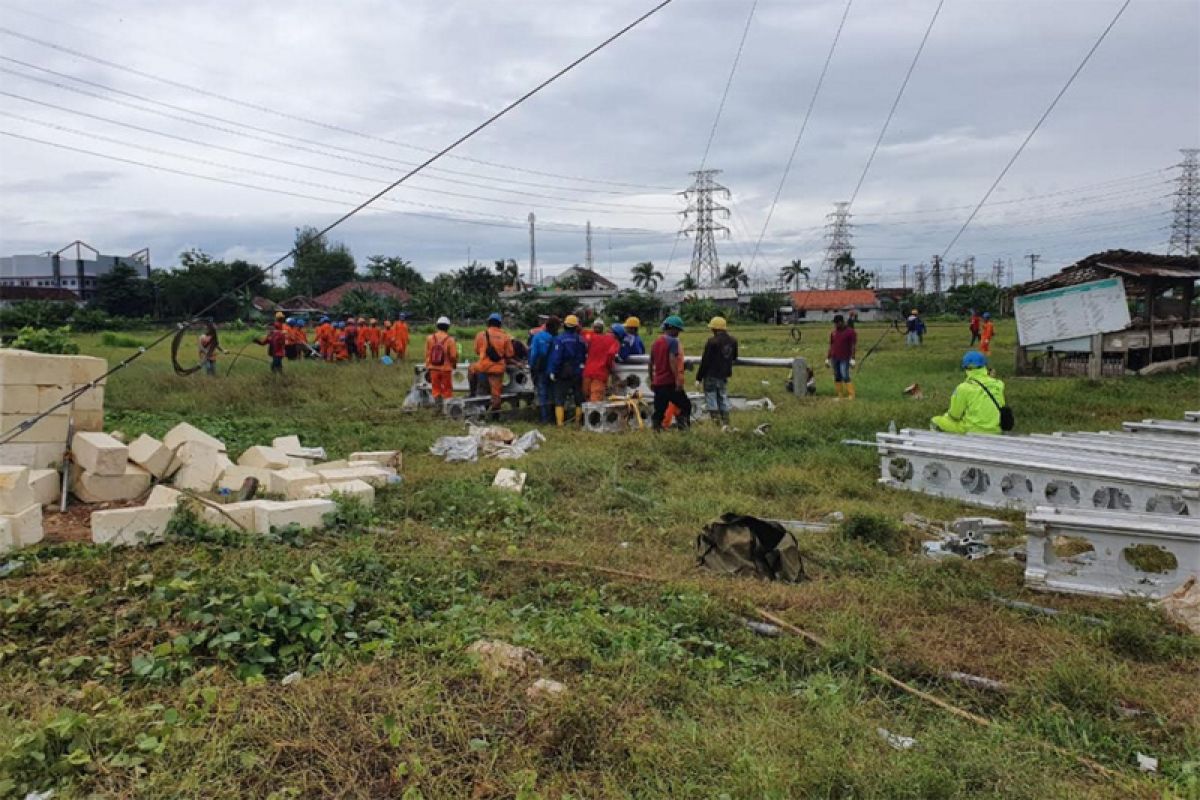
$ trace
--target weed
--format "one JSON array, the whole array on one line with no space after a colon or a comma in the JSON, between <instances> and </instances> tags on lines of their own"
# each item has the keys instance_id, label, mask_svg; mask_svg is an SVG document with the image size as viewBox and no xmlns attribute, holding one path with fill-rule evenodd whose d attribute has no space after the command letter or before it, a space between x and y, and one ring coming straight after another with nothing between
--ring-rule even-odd
<instances>
[{"instance_id":1,"label":"weed","mask_svg":"<svg viewBox=\"0 0 1200 800\"><path fill-rule=\"evenodd\" d=\"M904 551L908 547L907 534L894 519L883 515L871 513L856 513L848 516L839 527L843 537L870 545L893 555Z\"/></svg>"},{"instance_id":2,"label":"weed","mask_svg":"<svg viewBox=\"0 0 1200 800\"><path fill-rule=\"evenodd\" d=\"M146 343L136 338L123 334L107 331L100 334L99 342L101 346L112 348L136 348L143 347Z\"/></svg>"}]
</instances>

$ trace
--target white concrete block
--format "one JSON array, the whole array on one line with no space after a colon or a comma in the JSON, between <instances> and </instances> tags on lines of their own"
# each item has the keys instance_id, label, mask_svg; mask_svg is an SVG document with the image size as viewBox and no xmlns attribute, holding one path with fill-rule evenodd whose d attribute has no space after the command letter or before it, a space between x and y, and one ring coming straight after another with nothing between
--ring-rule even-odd
<instances>
[{"instance_id":1,"label":"white concrete block","mask_svg":"<svg viewBox=\"0 0 1200 800\"><path fill-rule=\"evenodd\" d=\"M355 498L369 507L374 504L375 490L370 484L360 480L353 480L332 484L327 483L310 485L304 488L301 493L303 499L320 498L333 499L334 495L342 495Z\"/></svg>"},{"instance_id":2,"label":"white concrete block","mask_svg":"<svg viewBox=\"0 0 1200 800\"><path fill-rule=\"evenodd\" d=\"M206 443L221 452L226 450L224 443L214 437L187 423L179 423L164 436L163 442L169 449L176 451L186 442L197 441Z\"/></svg>"},{"instance_id":3,"label":"white concrete block","mask_svg":"<svg viewBox=\"0 0 1200 800\"><path fill-rule=\"evenodd\" d=\"M397 470L393 467L384 465L376 461L349 461L346 469L362 469L381 470L391 475L397 475Z\"/></svg>"},{"instance_id":4,"label":"white concrete block","mask_svg":"<svg viewBox=\"0 0 1200 800\"><path fill-rule=\"evenodd\" d=\"M46 468L61 464L65 445L65 436L63 441L53 442L13 444L9 443L0 445L0 464L18 465L32 468Z\"/></svg>"},{"instance_id":5,"label":"white concrete block","mask_svg":"<svg viewBox=\"0 0 1200 800\"><path fill-rule=\"evenodd\" d=\"M165 485L155 485L151 491L145 503L146 506L159 506L168 505L174 507L185 495L177 490Z\"/></svg>"},{"instance_id":6,"label":"white concrete block","mask_svg":"<svg viewBox=\"0 0 1200 800\"><path fill-rule=\"evenodd\" d=\"M287 436L275 437L272 441L272 447L287 453L298 453L302 448L301 441L297 435L289 435Z\"/></svg>"},{"instance_id":7,"label":"white concrete block","mask_svg":"<svg viewBox=\"0 0 1200 800\"><path fill-rule=\"evenodd\" d=\"M0 389L0 415L32 415L45 410L41 405L40 398L41 388L35 385L2 385Z\"/></svg>"},{"instance_id":8,"label":"white concrete block","mask_svg":"<svg viewBox=\"0 0 1200 800\"><path fill-rule=\"evenodd\" d=\"M29 484L36 502L43 506L55 504L60 500L62 479L61 473L57 470L47 469L36 469L30 471Z\"/></svg>"},{"instance_id":9,"label":"white concrete block","mask_svg":"<svg viewBox=\"0 0 1200 800\"><path fill-rule=\"evenodd\" d=\"M74 420L76 432L85 431L102 432L104 429L104 414L103 410L83 411L76 410L71 415Z\"/></svg>"},{"instance_id":10,"label":"white concrete block","mask_svg":"<svg viewBox=\"0 0 1200 800\"><path fill-rule=\"evenodd\" d=\"M172 474L171 470L175 462L172 452L165 444L151 436L143 434L128 445L129 460L151 473L156 478L162 479Z\"/></svg>"},{"instance_id":11,"label":"white concrete block","mask_svg":"<svg viewBox=\"0 0 1200 800\"><path fill-rule=\"evenodd\" d=\"M33 545L41 541L44 535L42 523L42 510L40 504L34 503L17 513L0 515L0 542L6 540L10 542L12 547L16 548Z\"/></svg>"},{"instance_id":12,"label":"white concrete block","mask_svg":"<svg viewBox=\"0 0 1200 800\"><path fill-rule=\"evenodd\" d=\"M328 461L319 463L312 466L311 470L315 472L321 473L327 470L338 470L348 468L349 462L343 458L338 460Z\"/></svg>"},{"instance_id":13,"label":"white concrete block","mask_svg":"<svg viewBox=\"0 0 1200 800\"><path fill-rule=\"evenodd\" d=\"M15 514L24 510L35 502L35 496L30 486L30 470L23 466L0 466L0 514Z\"/></svg>"},{"instance_id":14,"label":"white concrete block","mask_svg":"<svg viewBox=\"0 0 1200 800\"><path fill-rule=\"evenodd\" d=\"M10 527L0 522L0 557L17 547L13 536Z\"/></svg>"},{"instance_id":15,"label":"white concrete block","mask_svg":"<svg viewBox=\"0 0 1200 800\"><path fill-rule=\"evenodd\" d=\"M312 465L315 463L315 459L311 459L299 457L294 457L288 456L288 467L297 469L310 470Z\"/></svg>"},{"instance_id":16,"label":"white concrete block","mask_svg":"<svg viewBox=\"0 0 1200 800\"><path fill-rule=\"evenodd\" d=\"M54 413L68 413L71 407L77 412L84 411L103 411L104 405L104 383L81 392L75 397L70 407L59 410ZM81 389L84 383L76 383L69 387L40 387L39 400L43 407L41 410L46 410L56 404L67 391Z\"/></svg>"},{"instance_id":17,"label":"white concrete block","mask_svg":"<svg viewBox=\"0 0 1200 800\"><path fill-rule=\"evenodd\" d=\"M94 432L79 432L74 435L72 442L72 453L74 462L87 472L102 476L122 476L129 459L129 448L107 434Z\"/></svg>"},{"instance_id":18,"label":"white concrete block","mask_svg":"<svg viewBox=\"0 0 1200 800\"><path fill-rule=\"evenodd\" d=\"M197 439L184 441L175 451L175 462L182 464L174 474L173 483L177 488L198 492L210 492L222 473L231 463L227 457L208 441Z\"/></svg>"},{"instance_id":19,"label":"white concrete block","mask_svg":"<svg viewBox=\"0 0 1200 800\"><path fill-rule=\"evenodd\" d=\"M247 501L223 504L216 503L212 504L204 503L199 505L201 519L208 524L252 532L256 530L256 511L260 503L265 502L260 500Z\"/></svg>"},{"instance_id":20,"label":"white concrete block","mask_svg":"<svg viewBox=\"0 0 1200 800\"><path fill-rule=\"evenodd\" d=\"M368 467L349 467L341 469L329 469L319 473L327 483L335 483L353 480L361 480L376 488L380 488L387 485L394 478L394 474L375 465Z\"/></svg>"},{"instance_id":21,"label":"white concrete block","mask_svg":"<svg viewBox=\"0 0 1200 800\"><path fill-rule=\"evenodd\" d=\"M492 486L496 488L512 491L519 494L523 492L527 476L526 473L516 471L511 469L502 468L496 473Z\"/></svg>"},{"instance_id":22,"label":"white concrete block","mask_svg":"<svg viewBox=\"0 0 1200 800\"><path fill-rule=\"evenodd\" d=\"M76 385L91 383L101 378L108 370L108 364L105 359L96 357L76 356L58 356L69 360L69 383Z\"/></svg>"},{"instance_id":23,"label":"white concrete block","mask_svg":"<svg viewBox=\"0 0 1200 800\"><path fill-rule=\"evenodd\" d=\"M225 469L218 480L217 489L226 489L232 492L239 491L247 478L252 477L258 480L261 490L265 492L270 483L272 471L261 467L235 465Z\"/></svg>"},{"instance_id":24,"label":"white concrete block","mask_svg":"<svg viewBox=\"0 0 1200 800\"><path fill-rule=\"evenodd\" d=\"M290 466L288 456L283 452L272 447L260 446L254 446L247 449L239 458L237 462L238 466L253 467L269 470L279 470L286 469Z\"/></svg>"},{"instance_id":25,"label":"white concrete block","mask_svg":"<svg viewBox=\"0 0 1200 800\"><path fill-rule=\"evenodd\" d=\"M357 462L364 462L368 461L375 462L383 466L392 468L398 471L402 468L402 453L398 450L387 450L383 451L363 451L352 453L349 455L347 460L352 463Z\"/></svg>"},{"instance_id":26,"label":"white concrete block","mask_svg":"<svg viewBox=\"0 0 1200 800\"><path fill-rule=\"evenodd\" d=\"M42 418L18 435L7 441L11 443L39 443L58 442L60 451L65 444L68 428L68 417L55 415ZM0 418L0 432L12 430L27 420L30 415L20 414L2 414Z\"/></svg>"},{"instance_id":27,"label":"white concrete block","mask_svg":"<svg viewBox=\"0 0 1200 800\"><path fill-rule=\"evenodd\" d=\"M72 381L68 356L56 356L20 350L2 349L0 353L0 385L70 385Z\"/></svg>"},{"instance_id":28,"label":"white concrete block","mask_svg":"<svg viewBox=\"0 0 1200 800\"><path fill-rule=\"evenodd\" d=\"M125 472L122 476L102 476L84 471L77 465L72 466L70 486L71 492L80 500L87 503L94 503L133 500L145 494L150 487L151 477L147 471L133 464L127 464Z\"/></svg>"},{"instance_id":29,"label":"white concrete block","mask_svg":"<svg viewBox=\"0 0 1200 800\"><path fill-rule=\"evenodd\" d=\"M91 516L92 539L94 543L118 546L130 546L143 543L161 542L176 509L175 505L159 505L97 511L93 512Z\"/></svg>"},{"instance_id":30,"label":"white concrete block","mask_svg":"<svg viewBox=\"0 0 1200 800\"><path fill-rule=\"evenodd\" d=\"M280 529L294 524L305 530L319 530L323 528L325 515L336 512L336 505L333 501L325 499L302 499L282 502L276 501L259 501L255 511L255 528L260 533L268 533L273 529Z\"/></svg>"},{"instance_id":31,"label":"white concrete block","mask_svg":"<svg viewBox=\"0 0 1200 800\"><path fill-rule=\"evenodd\" d=\"M291 468L270 472L267 488L268 493L278 495L294 500L302 497L302 491L305 487L321 483L325 480L320 474L306 470Z\"/></svg>"}]
</instances>

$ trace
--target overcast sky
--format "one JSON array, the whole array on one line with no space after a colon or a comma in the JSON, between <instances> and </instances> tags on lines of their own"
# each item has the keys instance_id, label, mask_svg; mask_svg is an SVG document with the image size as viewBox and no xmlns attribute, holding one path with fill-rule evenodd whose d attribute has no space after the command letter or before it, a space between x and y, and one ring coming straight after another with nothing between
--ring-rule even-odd
<instances>
[{"instance_id":1,"label":"overcast sky","mask_svg":"<svg viewBox=\"0 0 1200 800\"><path fill-rule=\"evenodd\" d=\"M652 0L409 0L402 2L121 2L117 0L0 0L0 206L0 254L52 251L77 238L116 255L149 246L155 266L171 266L185 247L267 263L288 250L297 225L322 226L653 5ZM689 268L692 241L676 239L689 171L698 169L752 1L676 0L664 10L418 177L330 235L348 245L361 264L373 253L404 256L429 276L474 259L529 258L527 215L538 216L538 264L550 273L585 259L584 222L592 221L595 268L625 283L633 262L652 259L674 282ZM1135 0L949 257L975 256L980 278L997 259L1014 259L1018 280L1028 276L1025 253L1043 254L1042 273L1108 246L1163 251L1169 234L1171 180L1181 147L1200 147L1200 1ZM757 259L753 251L843 11L845 0L760 0L707 162L731 193L730 239L717 242L722 261L740 261L764 281L794 257L819 270L825 214L852 193L938 0L855 0ZM947 0L853 209L855 256L898 286L902 264L918 264L941 252L1120 6L1122 0Z\"/></svg>"}]
</instances>

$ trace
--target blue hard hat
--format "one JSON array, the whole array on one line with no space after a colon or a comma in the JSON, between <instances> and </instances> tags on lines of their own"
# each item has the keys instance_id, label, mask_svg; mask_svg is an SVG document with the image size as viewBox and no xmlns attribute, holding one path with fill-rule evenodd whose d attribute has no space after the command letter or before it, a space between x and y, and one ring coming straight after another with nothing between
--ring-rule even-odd
<instances>
[{"instance_id":1,"label":"blue hard hat","mask_svg":"<svg viewBox=\"0 0 1200 800\"><path fill-rule=\"evenodd\" d=\"M620 337L624 337L626 333L624 326L620 323L614 323L611 327L611 331L615 336Z\"/></svg>"},{"instance_id":2,"label":"blue hard hat","mask_svg":"<svg viewBox=\"0 0 1200 800\"><path fill-rule=\"evenodd\" d=\"M347 323L340 321L336 323L335 324L335 328L340 329L344 329Z\"/></svg>"},{"instance_id":3,"label":"blue hard hat","mask_svg":"<svg viewBox=\"0 0 1200 800\"><path fill-rule=\"evenodd\" d=\"M962 360L962 368L965 369L979 368L987 366L987 358L979 351L972 350L965 353Z\"/></svg>"},{"instance_id":4,"label":"blue hard hat","mask_svg":"<svg viewBox=\"0 0 1200 800\"><path fill-rule=\"evenodd\" d=\"M989 319L992 317L991 316L990 312L984 312L982 315L983 319Z\"/></svg>"},{"instance_id":5,"label":"blue hard hat","mask_svg":"<svg viewBox=\"0 0 1200 800\"><path fill-rule=\"evenodd\" d=\"M501 314L497 312L493 312L487 317L487 322L491 323L493 322L498 323L502 323L503 319Z\"/></svg>"},{"instance_id":6,"label":"blue hard hat","mask_svg":"<svg viewBox=\"0 0 1200 800\"><path fill-rule=\"evenodd\" d=\"M319 319L321 323L326 323L330 322L330 318L327 316L323 316Z\"/></svg>"}]
</instances>

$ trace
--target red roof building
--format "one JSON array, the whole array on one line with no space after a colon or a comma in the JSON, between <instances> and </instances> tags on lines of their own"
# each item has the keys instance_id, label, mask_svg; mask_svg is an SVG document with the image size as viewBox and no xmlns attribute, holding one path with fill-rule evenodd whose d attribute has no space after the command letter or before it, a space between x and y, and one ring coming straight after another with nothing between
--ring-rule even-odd
<instances>
[{"instance_id":1,"label":"red roof building","mask_svg":"<svg viewBox=\"0 0 1200 800\"><path fill-rule=\"evenodd\" d=\"M330 309L338 305L345 294L351 290L358 289L382 296L396 299L402 304L407 304L411 299L410 293L386 281L350 281L313 298L314 304L323 309Z\"/></svg>"},{"instance_id":2,"label":"red roof building","mask_svg":"<svg viewBox=\"0 0 1200 800\"><path fill-rule=\"evenodd\" d=\"M864 321L872 320L881 318L882 308L876 293L872 290L814 290L791 292L791 302L797 318L812 321L830 320L837 314L847 315L851 312L855 312L857 318Z\"/></svg>"}]
</instances>

